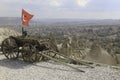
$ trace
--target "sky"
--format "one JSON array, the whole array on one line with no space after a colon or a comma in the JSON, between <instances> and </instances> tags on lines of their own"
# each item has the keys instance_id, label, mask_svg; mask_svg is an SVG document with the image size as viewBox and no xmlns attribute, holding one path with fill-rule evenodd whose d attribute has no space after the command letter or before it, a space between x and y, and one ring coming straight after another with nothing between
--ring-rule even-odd
<instances>
[{"instance_id":1,"label":"sky","mask_svg":"<svg viewBox=\"0 0 120 80\"><path fill-rule=\"evenodd\" d=\"M21 13L22 9L24 9L30 13L34 15L34 19L39 18L43 19L54 18L58 18L79 19L120 19L120 0L0 0L0 17L21 17Z\"/></svg>"}]
</instances>

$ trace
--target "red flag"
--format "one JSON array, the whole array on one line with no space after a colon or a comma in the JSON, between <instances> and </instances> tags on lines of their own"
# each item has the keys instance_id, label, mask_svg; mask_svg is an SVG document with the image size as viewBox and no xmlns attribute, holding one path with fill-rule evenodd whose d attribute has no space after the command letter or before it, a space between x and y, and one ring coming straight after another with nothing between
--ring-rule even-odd
<instances>
[{"instance_id":1,"label":"red flag","mask_svg":"<svg viewBox=\"0 0 120 80\"><path fill-rule=\"evenodd\" d=\"M30 19L34 16L28 13L28 12L23 9L22 10L22 24L26 26L29 26L29 23Z\"/></svg>"}]
</instances>

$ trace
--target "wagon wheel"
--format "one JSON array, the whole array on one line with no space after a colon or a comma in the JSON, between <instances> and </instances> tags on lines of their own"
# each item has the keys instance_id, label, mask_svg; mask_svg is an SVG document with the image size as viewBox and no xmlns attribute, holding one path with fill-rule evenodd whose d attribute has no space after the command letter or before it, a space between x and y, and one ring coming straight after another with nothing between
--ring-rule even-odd
<instances>
[{"instance_id":1,"label":"wagon wheel","mask_svg":"<svg viewBox=\"0 0 120 80\"><path fill-rule=\"evenodd\" d=\"M14 59L18 58L19 54L19 47L17 45L16 41L14 39L10 38L6 38L2 43L1 47L2 49L3 54L4 54L7 59Z\"/></svg>"},{"instance_id":2,"label":"wagon wheel","mask_svg":"<svg viewBox=\"0 0 120 80\"><path fill-rule=\"evenodd\" d=\"M42 57L39 53L39 52L36 47L36 45L33 45L29 43L27 43L23 45L22 50L22 57L24 61L29 62L35 62L39 61Z\"/></svg>"}]
</instances>

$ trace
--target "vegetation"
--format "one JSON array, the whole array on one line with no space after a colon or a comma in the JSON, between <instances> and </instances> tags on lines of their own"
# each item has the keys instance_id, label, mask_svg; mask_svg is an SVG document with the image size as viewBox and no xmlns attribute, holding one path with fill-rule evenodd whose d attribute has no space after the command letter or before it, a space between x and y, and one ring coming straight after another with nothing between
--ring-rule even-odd
<instances>
[{"instance_id":1,"label":"vegetation","mask_svg":"<svg viewBox=\"0 0 120 80\"><path fill-rule=\"evenodd\" d=\"M46 37L50 38L52 42L50 43L57 45L57 47L60 53L64 54L70 57L77 59L84 59L86 55L87 54L88 54L93 44L98 44L102 48L108 52L111 56L116 57L115 55L118 54L120 54L120 26L116 24L112 25L98 25L100 24L92 25L93 24L86 25L82 25L79 23L72 23L66 22L68 23L64 23L60 22L62 23L35 23L30 25L32 26L28 27L24 27L24 28L28 33L28 35L30 35ZM18 31L19 32L21 32L21 26L19 25L5 25L0 27L8 27Z\"/></svg>"}]
</instances>

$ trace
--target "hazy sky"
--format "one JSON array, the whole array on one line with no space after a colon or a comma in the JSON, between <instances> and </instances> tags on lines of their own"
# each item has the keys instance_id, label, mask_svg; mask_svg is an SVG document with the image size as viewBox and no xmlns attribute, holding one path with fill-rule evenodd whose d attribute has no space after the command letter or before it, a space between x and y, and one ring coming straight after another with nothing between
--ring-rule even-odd
<instances>
[{"instance_id":1,"label":"hazy sky","mask_svg":"<svg viewBox=\"0 0 120 80\"><path fill-rule=\"evenodd\" d=\"M0 17L19 17L21 16L21 12L22 8L26 10L35 16L33 17L35 18L72 18L89 19L119 19L120 17L120 0L0 0Z\"/></svg>"}]
</instances>

